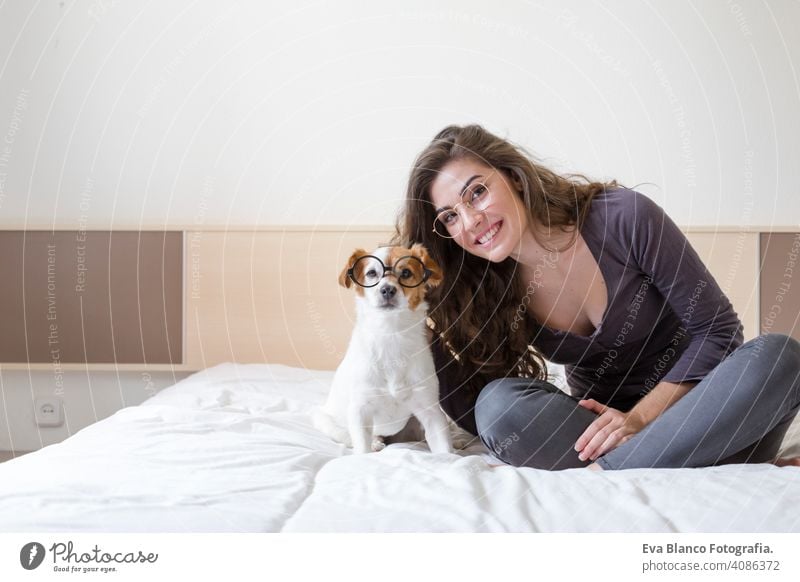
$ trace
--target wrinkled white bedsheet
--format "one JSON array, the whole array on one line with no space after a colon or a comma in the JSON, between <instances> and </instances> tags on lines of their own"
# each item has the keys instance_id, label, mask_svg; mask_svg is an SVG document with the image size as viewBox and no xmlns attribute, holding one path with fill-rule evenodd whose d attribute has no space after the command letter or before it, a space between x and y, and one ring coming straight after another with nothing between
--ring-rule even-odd
<instances>
[{"instance_id":1,"label":"wrinkled white bedsheet","mask_svg":"<svg viewBox=\"0 0 800 582\"><path fill-rule=\"evenodd\" d=\"M126 408L59 443L0 465L0 531L222 532L399 531L480 532L636 532L773 532L800 531L800 468L780 468L769 465L735 465L698 469L643 469L597 473L582 469L553 472L507 466L492 468L485 462L491 458L481 443L452 455L432 455L423 444L393 444L382 452L358 456L313 429L308 412L325 397L334 373L271 365L223 364L197 373L156 395L141 405ZM800 433L796 422L784 449L800 455Z\"/></svg>"}]
</instances>

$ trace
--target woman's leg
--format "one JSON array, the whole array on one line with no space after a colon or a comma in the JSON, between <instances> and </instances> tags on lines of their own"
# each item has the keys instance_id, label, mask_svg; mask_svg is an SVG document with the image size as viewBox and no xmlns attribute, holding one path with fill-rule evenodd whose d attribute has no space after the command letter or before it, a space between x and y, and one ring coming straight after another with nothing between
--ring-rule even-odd
<instances>
[{"instance_id":1,"label":"woman's leg","mask_svg":"<svg viewBox=\"0 0 800 582\"><path fill-rule=\"evenodd\" d=\"M690 391L635 436L595 461L604 469L621 469L651 467L699 467L733 463L774 462L785 432L800 408L800 342L786 335L769 333L750 340L735 350Z\"/></svg>"},{"instance_id":2,"label":"woman's leg","mask_svg":"<svg viewBox=\"0 0 800 582\"><path fill-rule=\"evenodd\" d=\"M557 470L588 466L590 461L580 461L574 447L576 441L598 415L576 404L578 399L566 394L548 382L521 378L504 378L490 382L479 394L475 407L475 416L478 433L483 443L500 459L509 464L548 470Z\"/></svg>"}]
</instances>

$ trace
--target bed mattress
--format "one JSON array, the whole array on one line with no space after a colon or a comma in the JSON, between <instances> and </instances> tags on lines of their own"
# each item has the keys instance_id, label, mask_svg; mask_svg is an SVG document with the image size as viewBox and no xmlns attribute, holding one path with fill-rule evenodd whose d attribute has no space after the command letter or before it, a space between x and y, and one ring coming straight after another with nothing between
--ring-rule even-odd
<instances>
[{"instance_id":1,"label":"bed mattress","mask_svg":"<svg viewBox=\"0 0 800 582\"><path fill-rule=\"evenodd\" d=\"M697 469L640 469L597 473L580 468L556 472L507 466L490 467L488 451L479 442L457 453L434 455L421 443L395 443L378 453L356 456L312 427L309 412L324 401L334 373L275 365L223 364L192 375L137 406L125 408L71 436L63 442L0 464L0 530L7 532L38 531L65 532L691 532L800 532L800 468L765 465L734 465ZM800 433L796 422L783 446L786 453L800 454Z\"/></svg>"}]
</instances>

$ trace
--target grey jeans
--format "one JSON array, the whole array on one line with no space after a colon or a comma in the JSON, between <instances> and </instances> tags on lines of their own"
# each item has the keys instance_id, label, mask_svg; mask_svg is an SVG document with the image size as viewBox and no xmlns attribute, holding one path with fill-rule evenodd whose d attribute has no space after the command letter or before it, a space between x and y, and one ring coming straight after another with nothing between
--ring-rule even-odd
<instances>
[{"instance_id":1,"label":"grey jeans","mask_svg":"<svg viewBox=\"0 0 800 582\"><path fill-rule=\"evenodd\" d=\"M631 439L595 460L604 469L701 467L734 463L760 463L774 460L789 426L800 409L800 342L783 334L769 333L750 340L737 348L686 394ZM576 404L579 399L563 392L548 382L521 378L504 378L492 381L480 392L475 407L476 424L481 441L500 459L512 465L557 470L588 466L592 461L580 461L574 447L577 440L598 415Z\"/></svg>"}]
</instances>

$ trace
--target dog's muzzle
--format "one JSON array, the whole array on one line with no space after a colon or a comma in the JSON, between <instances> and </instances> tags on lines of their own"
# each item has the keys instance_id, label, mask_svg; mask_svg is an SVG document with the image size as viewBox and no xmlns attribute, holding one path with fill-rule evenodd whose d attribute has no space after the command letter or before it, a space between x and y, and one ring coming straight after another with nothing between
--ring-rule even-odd
<instances>
[{"instance_id":1,"label":"dog's muzzle","mask_svg":"<svg viewBox=\"0 0 800 582\"><path fill-rule=\"evenodd\" d=\"M394 286L389 284L383 284L379 289L380 294L382 299L381 307L385 308L388 307L395 307L397 304L395 298L398 289Z\"/></svg>"}]
</instances>

